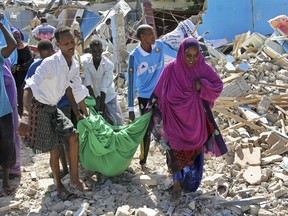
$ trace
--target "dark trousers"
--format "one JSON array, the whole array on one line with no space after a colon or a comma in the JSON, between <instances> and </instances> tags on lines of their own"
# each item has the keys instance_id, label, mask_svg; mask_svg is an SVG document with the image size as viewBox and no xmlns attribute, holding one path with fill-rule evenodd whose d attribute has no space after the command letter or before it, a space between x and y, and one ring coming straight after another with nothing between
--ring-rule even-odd
<instances>
[{"instance_id":1,"label":"dark trousers","mask_svg":"<svg viewBox=\"0 0 288 216\"><path fill-rule=\"evenodd\" d=\"M16 161L15 147L14 136L14 129L13 125L12 114L10 113L6 115L1 117L0 118L0 166L4 167L5 168L10 168L14 166Z\"/></svg>"},{"instance_id":2,"label":"dark trousers","mask_svg":"<svg viewBox=\"0 0 288 216\"><path fill-rule=\"evenodd\" d=\"M143 164L146 164L147 159L150 145L151 139L151 132L147 130L144 137L142 142L141 143L141 147L140 162L141 166ZM144 111L149 100L149 98L142 98L138 97L139 106L140 114L143 115L144 113Z\"/></svg>"}]
</instances>

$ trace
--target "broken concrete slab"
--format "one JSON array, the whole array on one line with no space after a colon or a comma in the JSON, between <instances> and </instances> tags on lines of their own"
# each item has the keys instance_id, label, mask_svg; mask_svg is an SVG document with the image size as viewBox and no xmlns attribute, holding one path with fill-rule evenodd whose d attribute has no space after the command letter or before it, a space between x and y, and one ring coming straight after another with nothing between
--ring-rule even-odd
<instances>
[{"instance_id":1,"label":"broken concrete slab","mask_svg":"<svg viewBox=\"0 0 288 216\"><path fill-rule=\"evenodd\" d=\"M226 85L223 90L220 96L223 97L238 97L247 95L250 89L250 87L246 81L243 77L237 77L234 81Z\"/></svg>"},{"instance_id":2,"label":"broken concrete slab","mask_svg":"<svg viewBox=\"0 0 288 216\"><path fill-rule=\"evenodd\" d=\"M248 165L253 166L257 166L261 164L261 149L260 147L257 147L253 148L249 148L241 149L237 149L235 153L235 158L234 163L239 165L243 167L243 166Z\"/></svg>"},{"instance_id":3,"label":"broken concrete slab","mask_svg":"<svg viewBox=\"0 0 288 216\"><path fill-rule=\"evenodd\" d=\"M264 156L268 156L281 154L286 152L288 151L288 147L287 143L282 140L279 140L279 141L275 143L275 144L271 146L272 147L264 152L263 153Z\"/></svg>"},{"instance_id":4,"label":"broken concrete slab","mask_svg":"<svg viewBox=\"0 0 288 216\"><path fill-rule=\"evenodd\" d=\"M142 176L133 177L135 178L131 179L131 182L134 184L140 184L153 185L157 185L157 179L153 178L155 179L152 178L148 175L140 175Z\"/></svg>"},{"instance_id":5,"label":"broken concrete slab","mask_svg":"<svg viewBox=\"0 0 288 216\"><path fill-rule=\"evenodd\" d=\"M254 185L255 184L260 184L261 182L262 177L261 168L260 166L248 166L248 168L244 171L243 176L243 177L245 180L246 181L250 184Z\"/></svg>"},{"instance_id":6,"label":"broken concrete slab","mask_svg":"<svg viewBox=\"0 0 288 216\"><path fill-rule=\"evenodd\" d=\"M277 162L283 161L282 160L282 156L280 155L273 155L268 157L262 158L261 159L261 166L267 165L270 164Z\"/></svg>"}]
</instances>

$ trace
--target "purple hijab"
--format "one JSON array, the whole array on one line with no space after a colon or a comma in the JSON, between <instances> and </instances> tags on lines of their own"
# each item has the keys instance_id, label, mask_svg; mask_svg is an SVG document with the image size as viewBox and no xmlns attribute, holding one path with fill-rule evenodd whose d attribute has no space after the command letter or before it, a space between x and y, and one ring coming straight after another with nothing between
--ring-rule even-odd
<instances>
[{"instance_id":1,"label":"purple hijab","mask_svg":"<svg viewBox=\"0 0 288 216\"><path fill-rule=\"evenodd\" d=\"M192 46L199 50L199 42L195 39L190 37L183 40L178 51L178 54L175 60L166 65L153 92L158 97L158 101L160 105L160 109L162 113L163 126L166 137L172 149L179 150L193 150L198 148L205 143L208 137L207 130L206 116L203 105L203 99L209 102L211 107L223 89L223 82L212 67L206 63L204 57L200 51L197 59L191 67L186 66L184 53L186 49ZM202 86L200 91L197 91L194 84L196 80L200 81Z\"/></svg>"}]
</instances>

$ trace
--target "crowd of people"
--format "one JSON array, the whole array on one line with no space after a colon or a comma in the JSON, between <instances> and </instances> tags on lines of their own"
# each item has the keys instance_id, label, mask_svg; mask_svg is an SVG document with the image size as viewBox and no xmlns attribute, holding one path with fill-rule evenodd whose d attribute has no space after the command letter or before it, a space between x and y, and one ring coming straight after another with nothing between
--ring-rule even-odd
<instances>
[{"instance_id":1,"label":"crowd of people","mask_svg":"<svg viewBox=\"0 0 288 216\"><path fill-rule=\"evenodd\" d=\"M85 104L85 98L92 97L96 102L95 111L112 125L120 126L124 125L123 116L120 108L115 90L113 77L114 65L108 58L103 55L103 45L100 40L94 39L90 42L89 53L82 55L80 59L75 57L75 49L81 37L80 23L82 18L78 15L70 28L63 25L56 28L47 24L47 20L38 12L32 22L32 34L39 42L37 47L41 59L35 59L20 30L15 27L5 27L2 22L3 14L0 18L0 28L6 42L0 49L0 144L0 162L3 174L3 191L0 195L10 194L14 190L9 183L9 175L21 176L20 139L36 152L50 152L50 165L59 198L64 201L73 197L60 181L62 176L70 172L70 186L81 191L89 190L78 175L79 157L79 134L76 128L77 122L91 115ZM150 25L142 24L137 28L136 36L139 41L138 46L130 53L128 63L128 109L131 122L135 121L134 102L136 95L139 104L140 118L144 113L153 112L151 124L147 131L141 144L140 164L144 171L147 167L147 160L152 133L156 140L166 147L167 165L173 176L173 189L172 198L177 200L182 190L189 191L196 191L200 184L202 177L204 161L204 151L208 149L213 152L213 147L209 146L211 138L217 128L210 120L207 113L223 89L223 83L213 68L207 64L204 57L201 53L198 41L191 37L185 39L181 42L179 50L175 50L160 40L156 39L154 30ZM105 28L101 29L101 35L112 43L112 38L108 35L111 19L106 19ZM9 57L14 50L18 53L17 63L12 66ZM172 57L172 61L165 65L165 56ZM84 81L80 75L80 66L83 68ZM53 50L52 40L54 40L58 51ZM224 143L217 143L215 148L219 145L223 147ZM61 175L60 162L63 170Z\"/></svg>"}]
</instances>

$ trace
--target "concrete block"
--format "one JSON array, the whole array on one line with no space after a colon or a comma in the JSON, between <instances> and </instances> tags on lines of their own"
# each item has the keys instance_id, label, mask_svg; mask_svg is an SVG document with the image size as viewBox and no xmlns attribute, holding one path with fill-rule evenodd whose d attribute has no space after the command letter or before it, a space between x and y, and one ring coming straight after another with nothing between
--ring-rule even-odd
<instances>
[{"instance_id":1,"label":"concrete block","mask_svg":"<svg viewBox=\"0 0 288 216\"><path fill-rule=\"evenodd\" d=\"M238 77L232 82L227 85L225 85L223 90L221 94L221 97L237 97L244 96L249 92L250 88L250 87L246 81L243 77Z\"/></svg>"},{"instance_id":2,"label":"concrete block","mask_svg":"<svg viewBox=\"0 0 288 216\"><path fill-rule=\"evenodd\" d=\"M266 37L258 33L255 32L251 34L250 37L243 42L241 47L247 50L248 48L252 46L256 48L260 49L263 44L264 44Z\"/></svg>"},{"instance_id":3,"label":"concrete block","mask_svg":"<svg viewBox=\"0 0 288 216\"><path fill-rule=\"evenodd\" d=\"M262 177L261 168L260 166L250 166L244 171L243 176L243 178L250 184L254 185L255 184L260 184L261 182Z\"/></svg>"},{"instance_id":4,"label":"concrete block","mask_svg":"<svg viewBox=\"0 0 288 216\"><path fill-rule=\"evenodd\" d=\"M137 177L139 176L133 178L131 181L132 183L137 184L155 185L157 185L157 179L154 179L147 175L140 175L142 176Z\"/></svg>"},{"instance_id":5,"label":"concrete block","mask_svg":"<svg viewBox=\"0 0 288 216\"><path fill-rule=\"evenodd\" d=\"M241 149L237 149L235 155L235 159L234 163L237 164L238 164L241 166L250 165L254 166L262 164L261 163L261 147L256 147L254 148L249 148Z\"/></svg>"},{"instance_id":6,"label":"concrete block","mask_svg":"<svg viewBox=\"0 0 288 216\"><path fill-rule=\"evenodd\" d=\"M265 141L267 144L272 146L273 145L281 139L275 132L268 132L268 135L266 139L265 140ZM261 134L260 135L261 137Z\"/></svg>"},{"instance_id":7,"label":"concrete block","mask_svg":"<svg viewBox=\"0 0 288 216\"><path fill-rule=\"evenodd\" d=\"M282 161L282 156L278 155L273 155L268 157L262 158L261 159L261 165L266 165L276 162Z\"/></svg>"}]
</instances>

